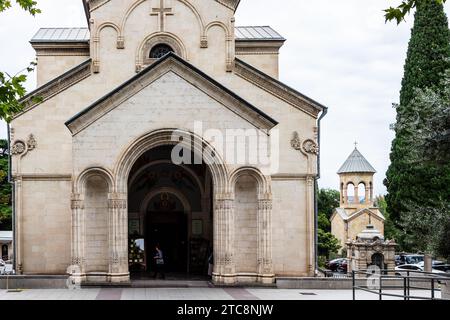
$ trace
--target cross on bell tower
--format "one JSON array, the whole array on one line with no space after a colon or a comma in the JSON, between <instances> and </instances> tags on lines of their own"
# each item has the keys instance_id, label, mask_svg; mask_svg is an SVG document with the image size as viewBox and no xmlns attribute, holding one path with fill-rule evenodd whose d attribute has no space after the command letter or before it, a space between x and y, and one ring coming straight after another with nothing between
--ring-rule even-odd
<instances>
[{"instance_id":1,"label":"cross on bell tower","mask_svg":"<svg viewBox=\"0 0 450 320\"><path fill-rule=\"evenodd\" d=\"M160 4L158 8L152 8L152 12L149 14L152 16L158 16L160 20L159 21L159 31L161 32L165 31L165 20L166 16L169 16L174 15L172 8L166 7L165 6L165 0L160 0Z\"/></svg>"}]
</instances>

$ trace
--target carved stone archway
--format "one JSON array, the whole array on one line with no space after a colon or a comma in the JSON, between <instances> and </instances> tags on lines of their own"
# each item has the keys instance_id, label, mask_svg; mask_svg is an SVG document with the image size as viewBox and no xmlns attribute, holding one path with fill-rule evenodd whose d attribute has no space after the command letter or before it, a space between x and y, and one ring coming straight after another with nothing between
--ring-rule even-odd
<instances>
[{"instance_id":1,"label":"carved stone archway","mask_svg":"<svg viewBox=\"0 0 450 320\"><path fill-rule=\"evenodd\" d=\"M209 143L198 136L190 132L173 129L161 129L149 133L137 139L128 146L122 153L118 160L114 170L114 176L116 183L116 193L122 199L127 201L128 197L128 178L134 163L146 152L157 147L171 145L181 145L184 147L189 148L198 155L202 155L203 160L207 165L212 178L213 188L213 201L214 205L213 212L214 255L215 259L214 266L214 275L213 280L218 283L235 283L234 267L232 239L233 233L232 217L233 215L233 199L230 193L229 183L230 177L227 167L219 155ZM121 232L120 238L128 238L127 222L128 214L126 206L120 209L120 217L124 216L125 220L120 220L121 225L117 227ZM126 254L127 250L126 242L120 249L121 254Z\"/></svg>"}]
</instances>

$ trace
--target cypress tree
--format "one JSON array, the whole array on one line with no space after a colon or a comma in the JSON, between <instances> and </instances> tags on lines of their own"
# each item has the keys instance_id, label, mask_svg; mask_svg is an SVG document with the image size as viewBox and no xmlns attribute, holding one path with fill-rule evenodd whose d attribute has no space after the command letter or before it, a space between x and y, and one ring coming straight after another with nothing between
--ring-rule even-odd
<instances>
[{"instance_id":1,"label":"cypress tree","mask_svg":"<svg viewBox=\"0 0 450 320\"><path fill-rule=\"evenodd\" d=\"M400 94L400 103L397 107L397 124L407 121L416 121L424 125L428 119L426 112L413 111L411 104L415 98L417 89L424 89L429 88L438 92L442 91L443 77L445 71L450 69L450 32L447 19L443 5L434 0L418 0L416 9L414 26L412 30L405 67L405 71ZM413 143L415 135L421 134L416 130L412 130L407 127L396 125L396 136L392 144L391 157L391 164L388 170L385 182L388 192L386 199L389 213L394 220L399 221L402 215L407 214L409 204L416 204L433 206L436 202L443 200L442 187L448 190L448 186L443 185L446 178L442 176L438 167L429 162L413 160L415 152Z\"/></svg>"}]
</instances>

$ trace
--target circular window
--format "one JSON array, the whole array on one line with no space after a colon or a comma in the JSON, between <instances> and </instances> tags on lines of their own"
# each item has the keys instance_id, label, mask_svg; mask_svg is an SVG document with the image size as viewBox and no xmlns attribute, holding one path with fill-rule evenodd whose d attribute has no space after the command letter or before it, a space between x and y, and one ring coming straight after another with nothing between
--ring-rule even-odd
<instances>
[{"instance_id":1,"label":"circular window","mask_svg":"<svg viewBox=\"0 0 450 320\"><path fill-rule=\"evenodd\" d=\"M150 58L153 59L157 59L161 58L170 52L174 52L174 50L169 45L163 44L157 44L159 45L155 45L150 51Z\"/></svg>"}]
</instances>

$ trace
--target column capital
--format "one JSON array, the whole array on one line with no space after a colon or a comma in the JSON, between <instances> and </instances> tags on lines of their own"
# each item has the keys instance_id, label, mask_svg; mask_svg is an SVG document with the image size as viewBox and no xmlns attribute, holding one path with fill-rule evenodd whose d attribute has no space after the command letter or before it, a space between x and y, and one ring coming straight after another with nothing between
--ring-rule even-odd
<instances>
[{"instance_id":1,"label":"column capital","mask_svg":"<svg viewBox=\"0 0 450 320\"><path fill-rule=\"evenodd\" d=\"M127 209L127 200L121 199L109 199L108 202L108 207L111 209Z\"/></svg>"}]
</instances>

